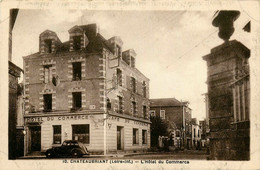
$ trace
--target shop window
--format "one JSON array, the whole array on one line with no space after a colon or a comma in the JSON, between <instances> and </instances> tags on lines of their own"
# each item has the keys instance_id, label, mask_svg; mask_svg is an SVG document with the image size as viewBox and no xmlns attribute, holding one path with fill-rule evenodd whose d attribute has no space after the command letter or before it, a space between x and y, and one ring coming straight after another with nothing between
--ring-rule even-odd
<instances>
[{"instance_id":1,"label":"shop window","mask_svg":"<svg viewBox=\"0 0 260 170\"><path fill-rule=\"evenodd\" d=\"M143 93L143 97L145 97L146 99L147 95L146 92L147 94L146 82L144 80L142 84Z\"/></svg>"},{"instance_id":2,"label":"shop window","mask_svg":"<svg viewBox=\"0 0 260 170\"><path fill-rule=\"evenodd\" d=\"M72 139L78 141L82 142L83 143L89 144L90 142L90 135L89 124L85 124L87 125L72 125Z\"/></svg>"},{"instance_id":3,"label":"shop window","mask_svg":"<svg viewBox=\"0 0 260 170\"><path fill-rule=\"evenodd\" d=\"M136 106L136 102L134 101L132 101L132 111L133 115L136 115L137 111Z\"/></svg>"},{"instance_id":4,"label":"shop window","mask_svg":"<svg viewBox=\"0 0 260 170\"><path fill-rule=\"evenodd\" d=\"M44 101L44 111L46 112L50 112L52 109L52 94L45 94L43 95Z\"/></svg>"},{"instance_id":5,"label":"shop window","mask_svg":"<svg viewBox=\"0 0 260 170\"><path fill-rule=\"evenodd\" d=\"M81 62L74 62L73 65L73 80L76 81L81 80L81 73L82 75L81 68Z\"/></svg>"},{"instance_id":6,"label":"shop window","mask_svg":"<svg viewBox=\"0 0 260 170\"><path fill-rule=\"evenodd\" d=\"M131 77L131 88L132 92L134 92L135 94L136 90L136 79L133 77Z\"/></svg>"},{"instance_id":7,"label":"shop window","mask_svg":"<svg viewBox=\"0 0 260 170\"><path fill-rule=\"evenodd\" d=\"M61 144L61 125L54 125L53 128L53 144Z\"/></svg>"},{"instance_id":8,"label":"shop window","mask_svg":"<svg viewBox=\"0 0 260 170\"><path fill-rule=\"evenodd\" d=\"M52 76L52 65L45 65L44 68L44 83L48 83L51 82Z\"/></svg>"},{"instance_id":9,"label":"shop window","mask_svg":"<svg viewBox=\"0 0 260 170\"><path fill-rule=\"evenodd\" d=\"M161 119L165 119L165 110L160 110L160 117Z\"/></svg>"},{"instance_id":10,"label":"shop window","mask_svg":"<svg viewBox=\"0 0 260 170\"><path fill-rule=\"evenodd\" d=\"M74 36L73 39L73 49L76 51L81 49L81 36Z\"/></svg>"},{"instance_id":11,"label":"shop window","mask_svg":"<svg viewBox=\"0 0 260 170\"><path fill-rule=\"evenodd\" d=\"M118 113L123 114L123 98L120 96L118 96Z\"/></svg>"},{"instance_id":12,"label":"shop window","mask_svg":"<svg viewBox=\"0 0 260 170\"><path fill-rule=\"evenodd\" d=\"M52 51L52 40L50 39L46 39L48 40L44 40L45 46L45 52L47 53L51 53Z\"/></svg>"},{"instance_id":13,"label":"shop window","mask_svg":"<svg viewBox=\"0 0 260 170\"><path fill-rule=\"evenodd\" d=\"M147 114L147 107L145 106L143 106L143 118L146 118Z\"/></svg>"},{"instance_id":14,"label":"shop window","mask_svg":"<svg viewBox=\"0 0 260 170\"><path fill-rule=\"evenodd\" d=\"M139 143L138 138L139 140L138 129L133 128L133 144L138 144Z\"/></svg>"},{"instance_id":15,"label":"shop window","mask_svg":"<svg viewBox=\"0 0 260 170\"><path fill-rule=\"evenodd\" d=\"M117 68L117 84L118 86L122 86L122 71L121 70Z\"/></svg>"},{"instance_id":16,"label":"shop window","mask_svg":"<svg viewBox=\"0 0 260 170\"><path fill-rule=\"evenodd\" d=\"M142 144L147 144L147 130L142 130Z\"/></svg>"},{"instance_id":17,"label":"shop window","mask_svg":"<svg viewBox=\"0 0 260 170\"><path fill-rule=\"evenodd\" d=\"M82 97L81 92L74 92L72 93L73 97L73 109L75 109L76 110L81 108L82 106Z\"/></svg>"}]
</instances>

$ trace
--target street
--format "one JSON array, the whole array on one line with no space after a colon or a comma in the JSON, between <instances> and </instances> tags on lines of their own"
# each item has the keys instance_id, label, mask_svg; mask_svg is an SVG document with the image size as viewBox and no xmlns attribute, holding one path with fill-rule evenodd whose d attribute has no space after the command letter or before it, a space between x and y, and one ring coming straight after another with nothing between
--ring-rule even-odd
<instances>
[{"instance_id":1,"label":"street","mask_svg":"<svg viewBox=\"0 0 260 170\"><path fill-rule=\"evenodd\" d=\"M92 160L116 160L122 159L126 160L130 159L139 160L167 160L165 159L172 160L207 160L208 155L207 155L205 151L198 151L191 150L189 151L169 152L164 152L138 153L119 154L119 155L113 154L115 155L106 155L108 156L100 155L93 155L85 156L82 158L75 158L79 160L85 159ZM36 157L30 156L32 157L22 157L17 159L48 159L44 156L34 156ZM71 159L75 159L73 158L53 158L50 160L58 160Z\"/></svg>"}]
</instances>

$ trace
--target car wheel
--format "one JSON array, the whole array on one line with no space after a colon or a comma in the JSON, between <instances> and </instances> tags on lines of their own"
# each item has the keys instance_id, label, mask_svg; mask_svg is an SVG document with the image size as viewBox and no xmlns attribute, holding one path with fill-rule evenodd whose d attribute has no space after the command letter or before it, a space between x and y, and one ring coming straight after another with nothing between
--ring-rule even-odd
<instances>
[{"instance_id":1,"label":"car wheel","mask_svg":"<svg viewBox=\"0 0 260 170\"><path fill-rule=\"evenodd\" d=\"M54 156L52 152L46 152L46 157L48 158L52 158Z\"/></svg>"},{"instance_id":2,"label":"car wheel","mask_svg":"<svg viewBox=\"0 0 260 170\"><path fill-rule=\"evenodd\" d=\"M72 157L77 158L81 157L82 155L80 151L75 150L73 151L72 152Z\"/></svg>"}]
</instances>

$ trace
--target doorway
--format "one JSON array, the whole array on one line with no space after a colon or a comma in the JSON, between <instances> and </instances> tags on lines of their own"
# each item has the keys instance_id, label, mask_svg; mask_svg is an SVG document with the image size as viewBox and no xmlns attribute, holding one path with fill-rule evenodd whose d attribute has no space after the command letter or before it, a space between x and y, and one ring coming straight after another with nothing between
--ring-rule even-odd
<instances>
[{"instance_id":1,"label":"doorway","mask_svg":"<svg viewBox=\"0 0 260 170\"><path fill-rule=\"evenodd\" d=\"M30 127L31 135L31 149L32 153L34 151L41 151L41 127L39 126L32 126L34 127Z\"/></svg>"},{"instance_id":2,"label":"doorway","mask_svg":"<svg viewBox=\"0 0 260 170\"><path fill-rule=\"evenodd\" d=\"M124 139L123 132L123 127L117 126L117 150L123 150L123 146L124 142L123 144Z\"/></svg>"}]
</instances>

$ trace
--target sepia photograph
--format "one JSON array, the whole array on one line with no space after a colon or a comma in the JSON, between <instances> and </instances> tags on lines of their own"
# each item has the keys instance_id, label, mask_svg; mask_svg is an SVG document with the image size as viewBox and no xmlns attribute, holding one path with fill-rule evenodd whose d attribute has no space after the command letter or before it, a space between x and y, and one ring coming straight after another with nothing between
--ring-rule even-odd
<instances>
[{"instance_id":1,"label":"sepia photograph","mask_svg":"<svg viewBox=\"0 0 260 170\"><path fill-rule=\"evenodd\" d=\"M248 4L238 2L240 8L230 9L214 8L206 10L188 10L184 8L167 10L150 9L146 10L93 9L53 8L44 7L39 9L27 8L17 6L8 9L9 17L0 21L8 24L8 46L6 56L8 71L7 80L8 84L6 101L8 106L5 125L7 144L6 149L7 161L28 162L32 161L57 162L65 165L84 164L111 164L123 166L130 164L153 165L167 164L168 168L179 165L184 168L190 164L199 165L199 160L204 163L227 161L231 163L249 164L255 157L255 152L259 158L258 142L255 143L260 126L256 123L258 111L252 104L259 103L259 98L254 88L257 70L254 69L259 58L256 49L258 39L254 31L259 27L259 16L253 11L247 10ZM254 127L252 132L252 118Z\"/></svg>"}]
</instances>

